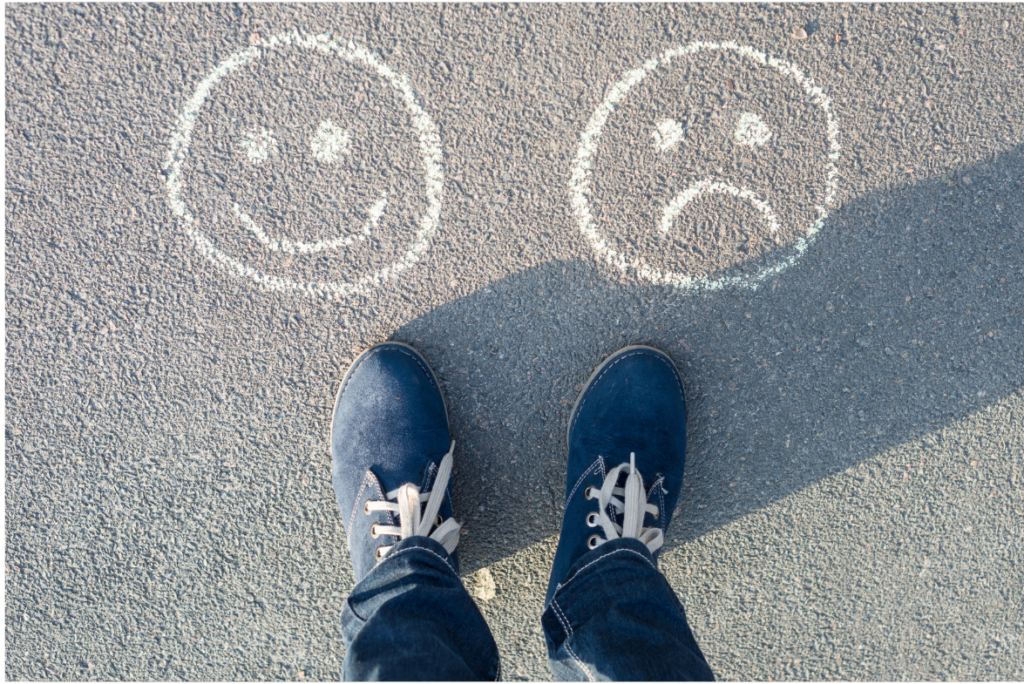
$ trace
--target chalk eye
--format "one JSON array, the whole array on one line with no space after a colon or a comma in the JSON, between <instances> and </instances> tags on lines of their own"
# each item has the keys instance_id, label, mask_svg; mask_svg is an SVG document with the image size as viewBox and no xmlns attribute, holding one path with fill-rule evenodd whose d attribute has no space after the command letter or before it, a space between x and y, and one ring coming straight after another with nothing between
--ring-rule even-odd
<instances>
[{"instance_id":1,"label":"chalk eye","mask_svg":"<svg viewBox=\"0 0 1024 684\"><path fill-rule=\"evenodd\" d=\"M351 149L351 138L349 133L329 120L324 120L319 125L316 132L310 141L310 145L313 157L316 161L327 164L338 164L344 156L348 155Z\"/></svg>"},{"instance_id":2,"label":"chalk eye","mask_svg":"<svg viewBox=\"0 0 1024 684\"><path fill-rule=\"evenodd\" d=\"M757 114L746 112L739 117L734 133L734 137L738 145L752 147L759 147L765 145L771 137L772 133L763 120Z\"/></svg>"},{"instance_id":3,"label":"chalk eye","mask_svg":"<svg viewBox=\"0 0 1024 684\"><path fill-rule=\"evenodd\" d=\"M665 152L677 148L680 142L684 142L687 128L676 121L672 119L665 119L658 123L652 134L655 146L660 152Z\"/></svg>"},{"instance_id":4,"label":"chalk eye","mask_svg":"<svg viewBox=\"0 0 1024 684\"><path fill-rule=\"evenodd\" d=\"M242 151L251 163L258 164L262 163L277 153L277 141L272 130L261 127L249 129L246 133L241 144Z\"/></svg>"}]
</instances>

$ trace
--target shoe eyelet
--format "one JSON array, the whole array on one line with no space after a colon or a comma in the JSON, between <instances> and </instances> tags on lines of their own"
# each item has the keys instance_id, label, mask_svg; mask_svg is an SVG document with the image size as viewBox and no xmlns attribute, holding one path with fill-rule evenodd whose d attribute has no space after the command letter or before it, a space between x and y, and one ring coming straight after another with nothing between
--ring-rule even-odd
<instances>
[{"instance_id":1,"label":"shoe eyelet","mask_svg":"<svg viewBox=\"0 0 1024 684\"><path fill-rule=\"evenodd\" d=\"M588 548L592 550L597 548L599 539L599 535L592 535L587 539L587 544Z\"/></svg>"},{"instance_id":2,"label":"shoe eyelet","mask_svg":"<svg viewBox=\"0 0 1024 684\"><path fill-rule=\"evenodd\" d=\"M364 514L368 515L372 514L368 507L371 499L367 499L364 503L364 505L363 510Z\"/></svg>"},{"instance_id":3,"label":"shoe eyelet","mask_svg":"<svg viewBox=\"0 0 1024 684\"><path fill-rule=\"evenodd\" d=\"M585 490L584 494L584 498L587 500L594 498L593 493L594 487L592 486L588 486Z\"/></svg>"},{"instance_id":4,"label":"shoe eyelet","mask_svg":"<svg viewBox=\"0 0 1024 684\"><path fill-rule=\"evenodd\" d=\"M381 550L382 547L377 547L377 548L375 552L375 557L377 561L381 560L383 556Z\"/></svg>"},{"instance_id":5,"label":"shoe eyelet","mask_svg":"<svg viewBox=\"0 0 1024 684\"><path fill-rule=\"evenodd\" d=\"M375 539L379 537L379 535L377 531L377 523L372 523L370 531L371 537Z\"/></svg>"},{"instance_id":6,"label":"shoe eyelet","mask_svg":"<svg viewBox=\"0 0 1024 684\"><path fill-rule=\"evenodd\" d=\"M597 517L598 517L596 512L592 512L587 515L586 520L586 524L590 527L596 527L597 523Z\"/></svg>"},{"instance_id":7,"label":"shoe eyelet","mask_svg":"<svg viewBox=\"0 0 1024 684\"><path fill-rule=\"evenodd\" d=\"M434 525L436 526L434 527L439 527L443 522L442 518L440 514L437 514Z\"/></svg>"}]
</instances>

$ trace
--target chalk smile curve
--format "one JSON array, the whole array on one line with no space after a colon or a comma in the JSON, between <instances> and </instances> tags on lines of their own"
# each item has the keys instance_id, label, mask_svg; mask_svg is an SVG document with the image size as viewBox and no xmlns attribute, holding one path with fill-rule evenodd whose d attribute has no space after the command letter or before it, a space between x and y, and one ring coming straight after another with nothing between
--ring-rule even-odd
<instances>
[{"instance_id":1,"label":"chalk smile curve","mask_svg":"<svg viewBox=\"0 0 1024 684\"><path fill-rule=\"evenodd\" d=\"M294 241L284 238L273 240L267 234L249 215L242 211L237 202L233 206L235 215L246 229L271 251L281 251L292 254L308 254L337 249L344 246L351 246L356 240L363 241L372 234L372 230L377 228L380 219L387 205L387 193L383 192L380 199L367 210L369 217L359 232L353 234L315 242Z\"/></svg>"}]
</instances>

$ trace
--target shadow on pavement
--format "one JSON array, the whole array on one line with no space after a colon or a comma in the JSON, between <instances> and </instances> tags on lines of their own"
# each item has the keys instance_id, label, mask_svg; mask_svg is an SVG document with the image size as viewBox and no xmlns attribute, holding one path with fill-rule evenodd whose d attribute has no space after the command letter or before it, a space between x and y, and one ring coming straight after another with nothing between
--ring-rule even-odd
<instances>
[{"instance_id":1,"label":"shadow on pavement","mask_svg":"<svg viewBox=\"0 0 1024 684\"><path fill-rule=\"evenodd\" d=\"M1024 355L1022 342L1024 159L1021 147L997 159L949 176L862 197L836 212L803 260L756 291L724 291L686 296L666 288L615 283L590 262L551 262L505 279L406 324L392 336L423 350L445 384L457 449L456 514L467 523L463 555L468 572L558 533L566 464L565 428L578 389L602 357L627 344L648 344L667 350L683 371L689 406L688 469L679 512L668 534L669 548L705 533L904 442L926 435L999 399L1021 385Z\"/></svg>"}]
</instances>

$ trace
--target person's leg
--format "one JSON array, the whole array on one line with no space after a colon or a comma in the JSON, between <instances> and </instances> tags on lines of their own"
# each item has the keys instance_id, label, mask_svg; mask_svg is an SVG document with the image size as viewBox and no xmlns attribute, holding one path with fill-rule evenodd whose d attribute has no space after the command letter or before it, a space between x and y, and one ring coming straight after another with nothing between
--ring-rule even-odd
<instances>
[{"instance_id":1,"label":"person's leg","mask_svg":"<svg viewBox=\"0 0 1024 684\"><path fill-rule=\"evenodd\" d=\"M341 620L347 650L343 670L345 680L488 680L500 677L498 650L483 618L459 579L457 547L461 525L452 519L450 480L453 452L445 406L436 378L420 354L404 344L388 343L373 346L356 359L343 380L336 399L331 431L333 485L346 531L357 584L346 601Z\"/></svg>"},{"instance_id":2,"label":"person's leg","mask_svg":"<svg viewBox=\"0 0 1024 684\"><path fill-rule=\"evenodd\" d=\"M496 645L481 614L463 586L449 556L441 545L428 538L415 536L401 541L351 592L342 614L343 634L347 649L343 673L345 681L424 680L498 680L500 669Z\"/></svg>"},{"instance_id":3,"label":"person's leg","mask_svg":"<svg viewBox=\"0 0 1024 684\"><path fill-rule=\"evenodd\" d=\"M688 625L682 605L657 567L657 560L682 484L686 443L685 399L679 372L666 354L648 347L627 347L609 357L592 375L571 414L568 432L569 456L565 511L542 620L552 669L556 679L601 680L712 680L712 673Z\"/></svg>"},{"instance_id":4,"label":"person's leg","mask_svg":"<svg viewBox=\"0 0 1024 684\"><path fill-rule=\"evenodd\" d=\"M616 680L679 681L713 680L713 675L688 625L683 607L662 574L657 570L652 556L644 544L634 539L626 538L613 540L582 556L572 568L566 580L548 603L542 618L551 667L556 680Z\"/></svg>"}]
</instances>

